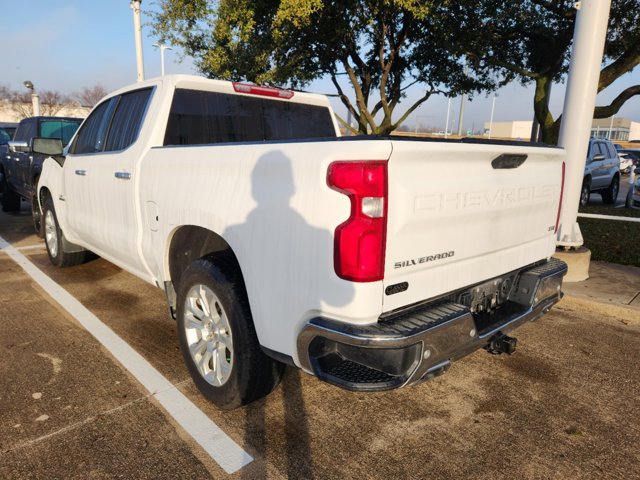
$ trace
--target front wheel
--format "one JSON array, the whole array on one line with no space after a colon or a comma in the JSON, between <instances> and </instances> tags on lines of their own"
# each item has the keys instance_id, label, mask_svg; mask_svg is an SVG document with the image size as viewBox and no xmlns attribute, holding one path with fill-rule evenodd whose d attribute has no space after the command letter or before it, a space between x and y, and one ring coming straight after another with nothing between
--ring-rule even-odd
<instances>
[{"instance_id":1,"label":"front wheel","mask_svg":"<svg viewBox=\"0 0 640 480\"><path fill-rule=\"evenodd\" d=\"M52 264L59 267L64 267L76 265L84 262L86 253L85 250L71 252L65 248L65 243L62 231L59 226L57 218L51 197L47 197L44 204L43 219L44 217L44 237L48 255Z\"/></svg>"},{"instance_id":2,"label":"front wheel","mask_svg":"<svg viewBox=\"0 0 640 480\"><path fill-rule=\"evenodd\" d=\"M191 376L200 392L221 409L231 409L247 404L268 394L277 384L282 372L282 365L265 355L260 348L241 280L228 269L221 269L212 258L206 257L192 263L180 279L178 291L178 314L177 325L181 350Z\"/></svg>"},{"instance_id":3,"label":"front wheel","mask_svg":"<svg viewBox=\"0 0 640 480\"><path fill-rule=\"evenodd\" d=\"M607 189L602 191L602 195L603 203L609 204L613 204L616 202L619 190L619 185L620 179L618 175L615 175L611 182L611 183Z\"/></svg>"},{"instance_id":4,"label":"front wheel","mask_svg":"<svg viewBox=\"0 0 640 480\"><path fill-rule=\"evenodd\" d=\"M42 213L39 205L38 200L36 195L34 195L31 200L31 210L33 226L37 236L41 238L44 236L44 230L42 226Z\"/></svg>"}]
</instances>

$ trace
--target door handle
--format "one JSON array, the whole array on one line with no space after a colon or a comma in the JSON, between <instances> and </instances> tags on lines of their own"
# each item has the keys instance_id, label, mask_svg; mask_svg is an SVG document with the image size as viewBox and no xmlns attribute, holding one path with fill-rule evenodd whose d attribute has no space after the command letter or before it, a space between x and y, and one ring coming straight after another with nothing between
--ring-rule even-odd
<instances>
[{"instance_id":1,"label":"door handle","mask_svg":"<svg viewBox=\"0 0 640 480\"><path fill-rule=\"evenodd\" d=\"M75 174L81 176L86 176L86 170L75 170Z\"/></svg>"},{"instance_id":2,"label":"door handle","mask_svg":"<svg viewBox=\"0 0 640 480\"><path fill-rule=\"evenodd\" d=\"M122 172L115 172L114 174L115 178L121 179L124 180L128 180L131 178L131 174L129 172L125 172L121 171Z\"/></svg>"}]
</instances>

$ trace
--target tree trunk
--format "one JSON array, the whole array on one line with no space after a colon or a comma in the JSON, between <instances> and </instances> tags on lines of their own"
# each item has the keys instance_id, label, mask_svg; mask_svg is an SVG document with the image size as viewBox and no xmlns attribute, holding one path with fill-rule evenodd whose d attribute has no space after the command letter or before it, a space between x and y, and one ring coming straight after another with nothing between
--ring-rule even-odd
<instances>
[{"instance_id":1,"label":"tree trunk","mask_svg":"<svg viewBox=\"0 0 640 480\"><path fill-rule=\"evenodd\" d=\"M550 92L551 88L552 78L543 76L536 79L535 82L534 107L535 115L540 127L542 135L542 141L548 144L555 145L557 142L559 131L559 122L554 121L553 117L549 109Z\"/></svg>"}]
</instances>

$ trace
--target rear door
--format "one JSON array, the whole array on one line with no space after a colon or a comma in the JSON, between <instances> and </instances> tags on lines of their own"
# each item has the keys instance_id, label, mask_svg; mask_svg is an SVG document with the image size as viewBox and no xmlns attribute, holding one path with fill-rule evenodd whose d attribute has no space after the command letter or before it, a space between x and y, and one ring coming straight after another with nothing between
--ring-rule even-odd
<instances>
[{"instance_id":1,"label":"rear door","mask_svg":"<svg viewBox=\"0 0 640 480\"><path fill-rule=\"evenodd\" d=\"M390 287L384 298L385 311L438 296L497 276L550 256L555 249L555 229L559 209L564 151L560 149L515 146L403 141L394 141L388 168L388 217L384 288Z\"/></svg>"},{"instance_id":2,"label":"rear door","mask_svg":"<svg viewBox=\"0 0 640 480\"><path fill-rule=\"evenodd\" d=\"M601 141L594 142L594 155L599 154L603 155L604 158L592 161L592 190L606 188L609 183L609 164L611 163L610 154L605 143Z\"/></svg>"},{"instance_id":3,"label":"rear door","mask_svg":"<svg viewBox=\"0 0 640 480\"><path fill-rule=\"evenodd\" d=\"M70 226L80 239L101 255L113 260L135 272L144 272L143 262L137 250L138 221L139 217L135 195L135 168L140 148L136 143L151 94L151 87L126 93L108 100L96 108L80 130L65 163L65 177Z\"/></svg>"}]
</instances>

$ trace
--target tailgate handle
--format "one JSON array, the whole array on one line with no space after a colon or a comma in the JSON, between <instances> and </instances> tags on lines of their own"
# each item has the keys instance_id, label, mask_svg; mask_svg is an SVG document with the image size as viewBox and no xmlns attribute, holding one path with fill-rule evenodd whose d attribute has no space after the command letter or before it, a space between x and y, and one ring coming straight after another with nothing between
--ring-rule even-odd
<instances>
[{"instance_id":1,"label":"tailgate handle","mask_svg":"<svg viewBox=\"0 0 640 480\"><path fill-rule=\"evenodd\" d=\"M491 164L494 169L510 169L517 168L523 164L527 158L527 154L512 154L506 153L500 155L492 160Z\"/></svg>"}]
</instances>

